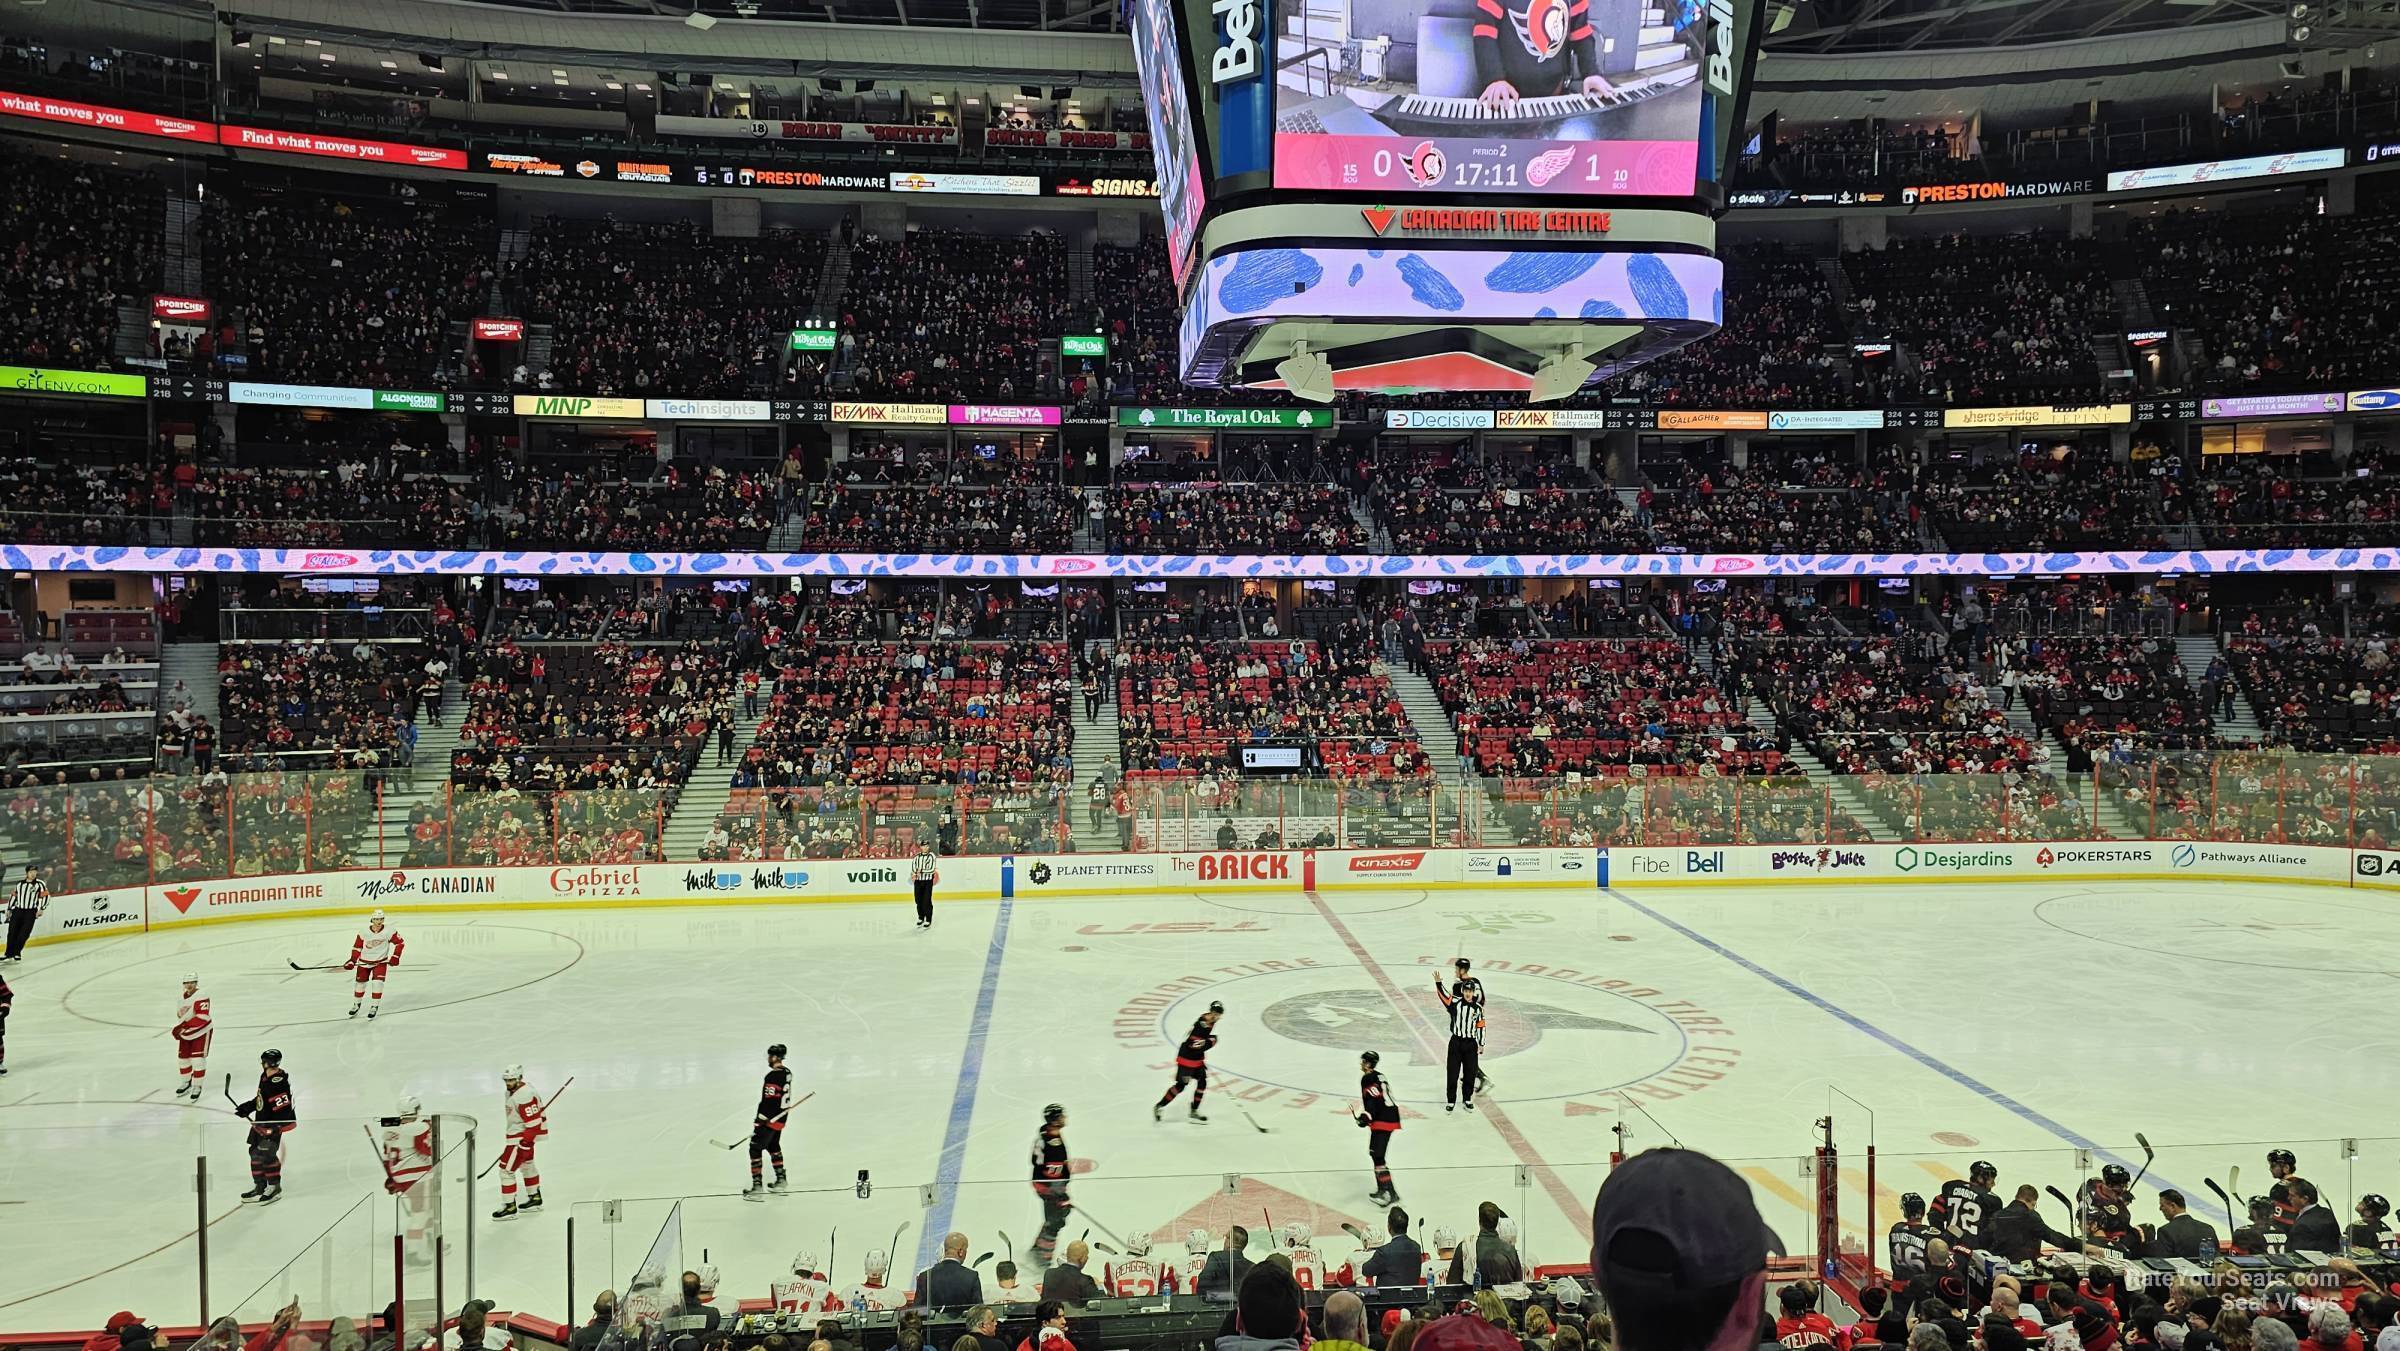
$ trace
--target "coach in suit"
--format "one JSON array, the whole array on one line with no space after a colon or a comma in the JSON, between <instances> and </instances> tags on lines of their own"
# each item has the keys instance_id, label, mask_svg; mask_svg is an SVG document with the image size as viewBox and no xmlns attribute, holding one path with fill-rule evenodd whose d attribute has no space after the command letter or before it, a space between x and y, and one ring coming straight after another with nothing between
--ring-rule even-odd
<instances>
[{"instance_id":1,"label":"coach in suit","mask_svg":"<svg viewBox=\"0 0 2400 1351\"><path fill-rule=\"evenodd\" d=\"M1237 1225L1231 1228L1227 1247L1212 1250L1195 1284L1197 1293L1206 1294L1220 1292L1230 1295L1239 1289L1243 1280L1254 1264L1246 1256L1245 1251L1249 1236L1247 1229Z\"/></svg>"},{"instance_id":2,"label":"coach in suit","mask_svg":"<svg viewBox=\"0 0 2400 1351\"><path fill-rule=\"evenodd\" d=\"M2299 1206L2286 1245L2288 1250L2325 1253L2340 1253L2344 1251L2341 1226L2333 1211L2321 1204L2317 1186L2303 1178L2291 1176L2284 1181Z\"/></svg>"},{"instance_id":3,"label":"coach in suit","mask_svg":"<svg viewBox=\"0 0 2400 1351\"><path fill-rule=\"evenodd\" d=\"M2212 1226L2189 1213L2181 1193L2171 1188L2159 1193L2158 1204L2165 1221L2155 1232L2148 1255L2199 1261L2205 1248L2216 1245L2218 1235Z\"/></svg>"},{"instance_id":4,"label":"coach in suit","mask_svg":"<svg viewBox=\"0 0 2400 1351\"><path fill-rule=\"evenodd\" d=\"M1365 1263L1359 1274L1378 1287L1417 1286L1424 1282L1422 1247L1408 1234L1409 1216L1402 1207L1394 1205L1387 1212L1388 1239Z\"/></svg>"},{"instance_id":5,"label":"coach in suit","mask_svg":"<svg viewBox=\"0 0 2400 1351\"><path fill-rule=\"evenodd\" d=\"M953 1231L945 1235L941 1260L918 1274L915 1286L915 1304L921 1308L962 1308L982 1303L983 1297L979 1273L965 1263L969 1242L965 1234Z\"/></svg>"}]
</instances>

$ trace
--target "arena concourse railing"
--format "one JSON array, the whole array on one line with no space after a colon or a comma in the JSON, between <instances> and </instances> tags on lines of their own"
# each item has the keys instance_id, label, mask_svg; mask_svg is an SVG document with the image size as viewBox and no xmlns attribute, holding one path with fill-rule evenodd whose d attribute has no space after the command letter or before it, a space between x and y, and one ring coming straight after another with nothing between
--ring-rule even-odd
<instances>
[{"instance_id":1,"label":"arena concourse railing","mask_svg":"<svg viewBox=\"0 0 2400 1351\"><path fill-rule=\"evenodd\" d=\"M901 858L928 842L946 856L1112 851L1137 853L1320 848L1798 845L2107 840L2186 840L2384 849L2400 838L2400 758L2230 750L2110 751L2085 772L1739 777L1631 766L1593 777L1363 780L1123 780L1103 799L1070 785L965 789L946 784L737 789L671 852L667 842L678 795L661 790L474 790L450 783L412 807L387 799L390 771L310 770L18 786L6 796L6 827L17 850L61 892L347 869Z\"/></svg>"}]
</instances>

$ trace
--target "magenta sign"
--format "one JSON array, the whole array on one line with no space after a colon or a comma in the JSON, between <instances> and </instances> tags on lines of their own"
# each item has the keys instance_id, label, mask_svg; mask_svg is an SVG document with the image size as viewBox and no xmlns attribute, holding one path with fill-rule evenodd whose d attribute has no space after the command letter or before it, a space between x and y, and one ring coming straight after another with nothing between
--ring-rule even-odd
<instances>
[{"instance_id":1,"label":"magenta sign","mask_svg":"<svg viewBox=\"0 0 2400 1351\"><path fill-rule=\"evenodd\" d=\"M2345 410L2345 395L2338 392L2211 398L2203 401L2202 414L2204 419L2337 413Z\"/></svg>"},{"instance_id":2,"label":"magenta sign","mask_svg":"<svg viewBox=\"0 0 2400 1351\"><path fill-rule=\"evenodd\" d=\"M948 405L948 421L953 425L980 426L1059 426L1062 422L1062 409L1055 406L1009 405Z\"/></svg>"}]
</instances>

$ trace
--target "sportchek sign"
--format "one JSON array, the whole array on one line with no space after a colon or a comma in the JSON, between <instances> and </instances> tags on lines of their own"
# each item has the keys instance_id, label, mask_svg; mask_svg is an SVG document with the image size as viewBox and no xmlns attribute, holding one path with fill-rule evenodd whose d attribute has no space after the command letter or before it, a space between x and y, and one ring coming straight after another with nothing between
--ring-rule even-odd
<instances>
[{"instance_id":1,"label":"sportchek sign","mask_svg":"<svg viewBox=\"0 0 2400 1351\"><path fill-rule=\"evenodd\" d=\"M191 142L216 143L219 129L213 123L47 97L0 91L0 113L102 130Z\"/></svg>"}]
</instances>

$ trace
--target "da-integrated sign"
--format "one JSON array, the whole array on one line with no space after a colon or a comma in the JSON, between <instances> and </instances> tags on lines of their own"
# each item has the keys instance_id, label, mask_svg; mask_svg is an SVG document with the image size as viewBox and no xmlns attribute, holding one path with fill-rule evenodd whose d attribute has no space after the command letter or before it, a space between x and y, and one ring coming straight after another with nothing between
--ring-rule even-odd
<instances>
[{"instance_id":1,"label":"da-integrated sign","mask_svg":"<svg viewBox=\"0 0 2400 1351\"><path fill-rule=\"evenodd\" d=\"M1496 426L1496 413L1492 410L1441 409L1387 409L1384 422L1388 430L1490 430Z\"/></svg>"},{"instance_id":2,"label":"da-integrated sign","mask_svg":"<svg viewBox=\"0 0 2400 1351\"><path fill-rule=\"evenodd\" d=\"M645 405L642 399L547 395L517 395L512 402L516 416L547 418L610 418L639 420L645 416Z\"/></svg>"},{"instance_id":3,"label":"da-integrated sign","mask_svg":"<svg viewBox=\"0 0 2400 1351\"><path fill-rule=\"evenodd\" d=\"M1212 429L1306 429L1332 427L1336 419L1331 409L1239 408L1181 408L1142 406L1117 408L1115 421L1120 428L1157 430Z\"/></svg>"},{"instance_id":4,"label":"da-integrated sign","mask_svg":"<svg viewBox=\"0 0 2400 1351\"><path fill-rule=\"evenodd\" d=\"M368 410L376 406L374 390L362 387L336 387L236 381L228 384L228 400L233 403L281 407Z\"/></svg>"},{"instance_id":5,"label":"da-integrated sign","mask_svg":"<svg viewBox=\"0 0 2400 1351\"><path fill-rule=\"evenodd\" d=\"M379 411L402 411L439 414L447 411L447 402L444 394L438 392L377 390L372 392L372 407Z\"/></svg>"},{"instance_id":6,"label":"da-integrated sign","mask_svg":"<svg viewBox=\"0 0 2400 1351\"><path fill-rule=\"evenodd\" d=\"M87 372L36 367L0 365L0 388L16 391L132 398L145 397L149 392L148 376Z\"/></svg>"},{"instance_id":7,"label":"da-integrated sign","mask_svg":"<svg viewBox=\"0 0 2400 1351\"><path fill-rule=\"evenodd\" d=\"M1883 410L1811 410L1770 412L1768 419L1768 431L1781 431L1881 430L1885 424Z\"/></svg>"}]
</instances>

